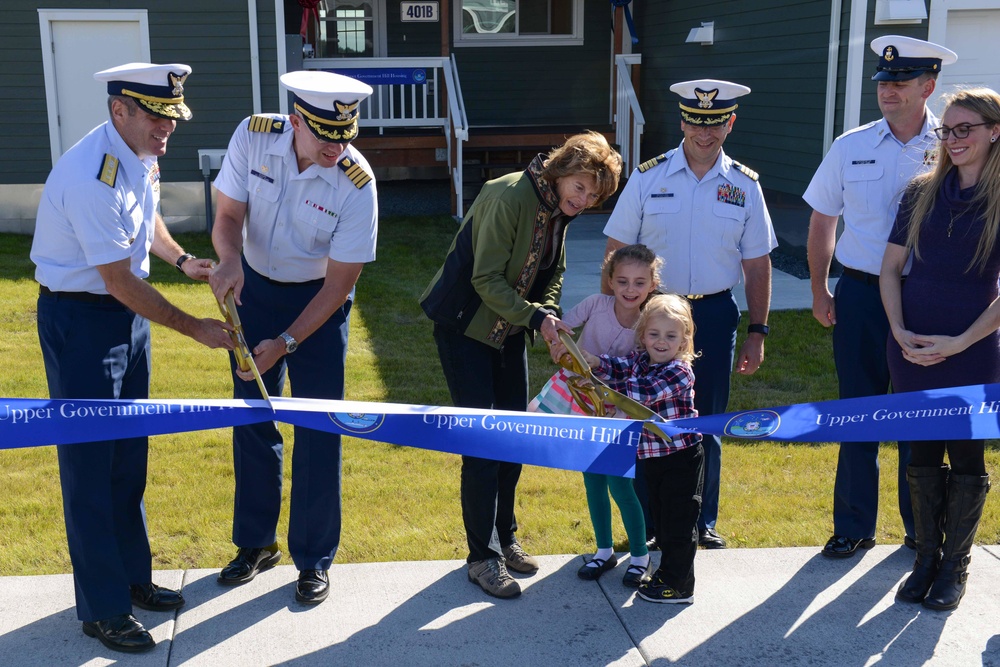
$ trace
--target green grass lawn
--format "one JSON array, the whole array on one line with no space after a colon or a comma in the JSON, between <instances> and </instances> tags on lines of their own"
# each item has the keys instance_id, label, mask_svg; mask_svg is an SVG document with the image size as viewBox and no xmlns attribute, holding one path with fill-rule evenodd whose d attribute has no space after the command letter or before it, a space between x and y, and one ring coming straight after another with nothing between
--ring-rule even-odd
<instances>
[{"instance_id":1,"label":"green grass lawn","mask_svg":"<svg viewBox=\"0 0 1000 667\"><path fill-rule=\"evenodd\" d=\"M381 222L377 262L364 268L351 321L346 398L384 402L446 405L450 402L427 321L416 300L441 262L456 228L450 217L388 219ZM459 456L345 437L343 535L337 562L461 559L467 554L459 504ZM790 444L726 440L724 447L719 529L733 547L822 546L831 531L832 491L838 447L832 444ZM219 568L231 558L232 459L229 429L151 437L146 503L155 568ZM0 576L69 572L55 448L0 450L0 529L5 547ZM730 410L832 399L837 396L829 331L822 329L806 310L772 313L765 364L753 377L735 376ZM35 325L36 286L29 257L30 238L0 234L0 360L0 397L45 397L47 393ZM588 553L594 547L580 473L526 466L518 490L519 537L529 552L540 554ZM230 398L231 386L225 353L209 350L166 328L153 326L153 398ZM155 260L151 280L173 302L196 315L217 316L216 306L207 285L191 283L163 262ZM895 447L884 446L880 457L884 470L877 538L884 543L900 543L903 536L896 506ZM994 494L988 500L978 542L996 544L1000 535L1000 510ZM531 350L532 387L539 389L554 369L545 350ZM209 239L203 233L179 236L186 250L200 256L212 255ZM285 499L278 541L285 544L291 459L286 456ZM1000 464L996 443L989 443L986 467L994 473ZM616 515L615 536L624 541L624 532ZM281 427L289 441L291 428Z\"/></svg>"}]
</instances>

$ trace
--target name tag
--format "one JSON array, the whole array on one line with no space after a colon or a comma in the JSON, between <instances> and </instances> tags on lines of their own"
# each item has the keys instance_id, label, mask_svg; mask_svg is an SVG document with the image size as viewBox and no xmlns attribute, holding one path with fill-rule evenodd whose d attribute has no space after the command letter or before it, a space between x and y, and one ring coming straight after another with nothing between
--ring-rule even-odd
<instances>
[{"instance_id":1,"label":"name tag","mask_svg":"<svg viewBox=\"0 0 1000 667\"><path fill-rule=\"evenodd\" d=\"M877 160L871 159L869 160L856 160L852 161L851 165L864 165L875 164Z\"/></svg>"},{"instance_id":2,"label":"name tag","mask_svg":"<svg viewBox=\"0 0 1000 667\"><path fill-rule=\"evenodd\" d=\"M655 194L651 194L651 198L670 198L674 197L674 193L653 193Z\"/></svg>"},{"instance_id":3,"label":"name tag","mask_svg":"<svg viewBox=\"0 0 1000 667\"><path fill-rule=\"evenodd\" d=\"M274 183L274 179L265 175L261 173L256 170L251 170L250 172L252 175L262 179L269 183Z\"/></svg>"}]
</instances>

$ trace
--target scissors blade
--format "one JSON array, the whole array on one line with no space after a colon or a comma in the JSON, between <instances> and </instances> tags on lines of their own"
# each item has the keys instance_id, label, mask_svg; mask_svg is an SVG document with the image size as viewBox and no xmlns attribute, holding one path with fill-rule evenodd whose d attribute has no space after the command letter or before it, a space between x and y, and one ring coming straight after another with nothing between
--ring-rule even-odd
<instances>
[{"instance_id":1,"label":"scissors blade","mask_svg":"<svg viewBox=\"0 0 1000 667\"><path fill-rule=\"evenodd\" d=\"M664 421L661 416L642 404L612 389L600 379L593 375L593 372L576 343L567 332L560 331L559 336L566 348L569 355L572 359L566 363L560 360L561 365L570 370L589 379L593 384L595 389L601 398L614 405L631 418L644 421L643 427L667 441L672 439L650 421Z\"/></svg>"},{"instance_id":2,"label":"scissors blade","mask_svg":"<svg viewBox=\"0 0 1000 667\"><path fill-rule=\"evenodd\" d=\"M267 392L261 375L256 365L252 354L246 341L241 322L237 310L232 289L225 296L224 302L220 304L220 309L227 322L233 326L235 331L230 334L234 344L234 353L238 368L242 371L252 371L262 396L274 412L274 407Z\"/></svg>"}]
</instances>

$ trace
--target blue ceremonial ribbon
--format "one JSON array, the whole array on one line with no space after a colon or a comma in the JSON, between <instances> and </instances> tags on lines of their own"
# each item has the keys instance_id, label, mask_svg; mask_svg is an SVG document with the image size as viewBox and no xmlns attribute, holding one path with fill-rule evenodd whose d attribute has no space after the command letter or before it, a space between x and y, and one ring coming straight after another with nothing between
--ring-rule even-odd
<instances>
[{"instance_id":1,"label":"blue ceremonial ribbon","mask_svg":"<svg viewBox=\"0 0 1000 667\"><path fill-rule=\"evenodd\" d=\"M220 428L274 420L298 426L389 443L496 460L627 477L634 477L634 465L643 422L632 420L503 411L275 397L273 413L263 400L206 400L0 399L0 448L58 445ZM690 432L775 441L834 442L1000 438L1000 384L991 384L811 403L660 422L656 425L670 436Z\"/></svg>"},{"instance_id":2,"label":"blue ceremonial ribbon","mask_svg":"<svg viewBox=\"0 0 1000 667\"><path fill-rule=\"evenodd\" d=\"M1000 438L1000 384L989 384L940 389L802 404L758 410L752 410L670 421L672 427L700 433L749 439L804 442L918 441L981 439Z\"/></svg>"},{"instance_id":3,"label":"blue ceremonial ribbon","mask_svg":"<svg viewBox=\"0 0 1000 667\"><path fill-rule=\"evenodd\" d=\"M217 400L0 399L0 448L70 444L234 426L271 420L354 437L469 456L633 478L637 447L643 424L630 420L485 410L273 397L274 414L264 401Z\"/></svg>"},{"instance_id":4,"label":"blue ceremonial ribbon","mask_svg":"<svg viewBox=\"0 0 1000 667\"><path fill-rule=\"evenodd\" d=\"M615 7L621 7L623 8L626 21L631 38L632 44L638 44L639 40L637 36L635 27L633 21L633 19L628 6L632 0L611 0L611 4Z\"/></svg>"}]
</instances>

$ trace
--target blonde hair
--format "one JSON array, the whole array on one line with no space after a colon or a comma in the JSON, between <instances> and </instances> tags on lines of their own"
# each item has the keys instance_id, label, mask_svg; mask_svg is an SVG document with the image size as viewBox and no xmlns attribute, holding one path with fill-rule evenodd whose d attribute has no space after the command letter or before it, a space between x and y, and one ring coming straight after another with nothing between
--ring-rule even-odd
<instances>
[{"instance_id":1,"label":"blonde hair","mask_svg":"<svg viewBox=\"0 0 1000 667\"><path fill-rule=\"evenodd\" d=\"M592 206L599 206L617 191L623 162L620 154L612 148L603 134L593 131L588 131L570 137L559 147L552 150L543 163L542 177L554 186L557 179L566 176L580 174L590 174L595 180L598 198Z\"/></svg>"},{"instance_id":2,"label":"blonde hair","mask_svg":"<svg viewBox=\"0 0 1000 667\"><path fill-rule=\"evenodd\" d=\"M655 254L652 250L643 244L632 244L617 249L606 256L602 265L602 274L609 282L613 277L615 269L622 264L634 263L649 268L651 275L651 290L656 290L659 286L659 273L664 263L663 259Z\"/></svg>"},{"instance_id":3,"label":"blonde hair","mask_svg":"<svg viewBox=\"0 0 1000 667\"><path fill-rule=\"evenodd\" d=\"M975 252L966 269L966 273L978 265L980 274L984 271L1000 230L1000 152L994 143L989 143L986 162L969 207L979 210L984 220L983 229ZM919 239L922 225L933 210L938 193L953 164L944 142L940 142L936 167L932 171L918 176L907 186L909 205L904 214L908 216L908 226L906 248L912 250L917 260L921 257ZM961 90L948 96L945 112L954 105L979 115L992 128L1000 123L1000 95L988 88L981 87Z\"/></svg>"},{"instance_id":4,"label":"blonde hair","mask_svg":"<svg viewBox=\"0 0 1000 667\"><path fill-rule=\"evenodd\" d=\"M683 297L673 294L662 294L651 297L642 311L636 324L635 333L636 346L641 348L641 342L652 319L659 316L664 316L682 325L683 333L683 339L675 358L689 363L699 356L694 349L694 341L695 327L690 303Z\"/></svg>"}]
</instances>

